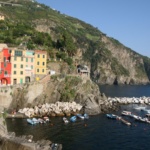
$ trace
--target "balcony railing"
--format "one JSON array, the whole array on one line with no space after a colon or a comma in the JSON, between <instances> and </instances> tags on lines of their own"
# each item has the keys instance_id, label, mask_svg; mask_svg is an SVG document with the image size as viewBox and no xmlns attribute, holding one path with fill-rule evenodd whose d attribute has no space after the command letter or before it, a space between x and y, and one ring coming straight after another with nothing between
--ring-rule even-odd
<instances>
[{"instance_id":1,"label":"balcony railing","mask_svg":"<svg viewBox=\"0 0 150 150\"><path fill-rule=\"evenodd\" d=\"M4 77L11 77L11 75L9 74L4 74Z\"/></svg>"}]
</instances>

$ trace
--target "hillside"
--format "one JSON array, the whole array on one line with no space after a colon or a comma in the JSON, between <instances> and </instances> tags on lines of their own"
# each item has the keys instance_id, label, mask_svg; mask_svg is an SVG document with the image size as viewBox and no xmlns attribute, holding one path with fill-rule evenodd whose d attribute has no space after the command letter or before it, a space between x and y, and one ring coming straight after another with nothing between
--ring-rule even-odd
<instances>
[{"instance_id":1,"label":"hillside","mask_svg":"<svg viewBox=\"0 0 150 150\"><path fill-rule=\"evenodd\" d=\"M49 55L50 61L57 60L61 59L68 64L71 69L71 71L68 69L69 73L74 71L75 69L74 64L83 64L88 65L91 69L91 78L96 82L102 84L144 84L149 83L150 75L150 59L139 54L127 47L122 44L117 40L109 37L98 29L76 18L71 17L66 15L49 7L31 0L11 0L10 3L16 4L20 4L21 6L2 5L0 8L0 14L5 16L5 21L0 21L0 28L1 32L0 37L0 43L7 43L11 47L21 47L31 49L46 49Z\"/></svg>"}]
</instances>

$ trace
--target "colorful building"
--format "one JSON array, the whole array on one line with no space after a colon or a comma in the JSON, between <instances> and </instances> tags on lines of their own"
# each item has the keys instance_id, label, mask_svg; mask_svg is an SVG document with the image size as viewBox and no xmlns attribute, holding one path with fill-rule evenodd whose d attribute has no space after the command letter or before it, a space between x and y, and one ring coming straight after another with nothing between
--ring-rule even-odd
<instances>
[{"instance_id":1,"label":"colorful building","mask_svg":"<svg viewBox=\"0 0 150 150\"><path fill-rule=\"evenodd\" d=\"M25 82L29 82L34 81L35 77L35 70L34 72L35 68L34 70L35 62L34 63L35 60L34 55L35 57L35 52L30 50L26 50L25 53L25 60L26 58L25 62L26 60L25 69Z\"/></svg>"},{"instance_id":2,"label":"colorful building","mask_svg":"<svg viewBox=\"0 0 150 150\"><path fill-rule=\"evenodd\" d=\"M26 62L26 58L25 56L26 52L25 50L13 49L11 51L11 63L12 67L11 74L12 74L11 78L11 82L13 85L16 84L20 84L25 83L25 70Z\"/></svg>"},{"instance_id":3,"label":"colorful building","mask_svg":"<svg viewBox=\"0 0 150 150\"><path fill-rule=\"evenodd\" d=\"M30 50L14 49L8 49L5 44L0 44L0 84L6 85L10 84L12 85L17 84L21 84L34 81L35 80L39 80L39 79L47 74L46 71L47 52L46 51L38 50Z\"/></svg>"},{"instance_id":4,"label":"colorful building","mask_svg":"<svg viewBox=\"0 0 150 150\"><path fill-rule=\"evenodd\" d=\"M8 48L2 48L4 49L0 49L0 85L10 85L11 83L11 50L10 52Z\"/></svg>"},{"instance_id":5,"label":"colorful building","mask_svg":"<svg viewBox=\"0 0 150 150\"><path fill-rule=\"evenodd\" d=\"M35 74L36 80L39 80L39 78L45 75L46 75L46 67L47 53L46 51L39 50L35 50Z\"/></svg>"}]
</instances>

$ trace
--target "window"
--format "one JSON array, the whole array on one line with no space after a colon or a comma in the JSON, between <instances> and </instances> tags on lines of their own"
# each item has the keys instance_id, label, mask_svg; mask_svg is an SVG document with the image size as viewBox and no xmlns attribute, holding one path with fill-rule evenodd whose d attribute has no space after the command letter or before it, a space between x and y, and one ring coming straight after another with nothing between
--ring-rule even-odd
<instances>
[{"instance_id":1,"label":"window","mask_svg":"<svg viewBox=\"0 0 150 150\"><path fill-rule=\"evenodd\" d=\"M4 73L6 76L8 74L6 70Z\"/></svg>"},{"instance_id":2,"label":"window","mask_svg":"<svg viewBox=\"0 0 150 150\"><path fill-rule=\"evenodd\" d=\"M14 68L18 67L16 66L18 65L14 64Z\"/></svg>"},{"instance_id":3,"label":"window","mask_svg":"<svg viewBox=\"0 0 150 150\"><path fill-rule=\"evenodd\" d=\"M23 57L21 57L21 61L23 61Z\"/></svg>"},{"instance_id":4,"label":"window","mask_svg":"<svg viewBox=\"0 0 150 150\"><path fill-rule=\"evenodd\" d=\"M4 62L6 62L6 57L4 57Z\"/></svg>"},{"instance_id":5,"label":"window","mask_svg":"<svg viewBox=\"0 0 150 150\"><path fill-rule=\"evenodd\" d=\"M45 62L42 63L44 67L45 63Z\"/></svg>"},{"instance_id":6,"label":"window","mask_svg":"<svg viewBox=\"0 0 150 150\"><path fill-rule=\"evenodd\" d=\"M33 62L33 58L31 58L31 62Z\"/></svg>"},{"instance_id":7,"label":"window","mask_svg":"<svg viewBox=\"0 0 150 150\"><path fill-rule=\"evenodd\" d=\"M42 69L42 72L44 72L44 69Z\"/></svg>"},{"instance_id":8,"label":"window","mask_svg":"<svg viewBox=\"0 0 150 150\"><path fill-rule=\"evenodd\" d=\"M18 72L14 71L14 75L15 74Z\"/></svg>"},{"instance_id":9,"label":"window","mask_svg":"<svg viewBox=\"0 0 150 150\"><path fill-rule=\"evenodd\" d=\"M20 68L23 68L23 65L20 65Z\"/></svg>"},{"instance_id":10,"label":"window","mask_svg":"<svg viewBox=\"0 0 150 150\"><path fill-rule=\"evenodd\" d=\"M37 65L41 64L39 63L41 62L37 62Z\"/></svg>"},{"instance_id":11,"label":"window","mask_svg":"<svg viewBox=\"0 0 150 150\"><path fill-rule=\"evenodd\" d=\"M26 62L28 62L28 58L26 58Z\"/></svg>"},{"instance_id":12,"label":"window","mask_svg":"<svg viewBox=\"0 0 150 150\"><path fill-rule=\"evenodd\" d=\"M40 58L40 57L39 53L37 57Z\"/></svg>"},{"instance_id":13,"label":"window","mask_svg":"<svg viewBox=\"0 0 150 150\"><path fill-rule=\"evenodd\" d=\"M23 71L20 71L20 74L23 75Z\"/></svg>"},{"instance_id":14,"label":"window","mask_svg":"<svg viewBox=\"0 0 150 150\"><path fill-rule=\"evenodd\" d=\"M39 69L37 69L37 72L39 72Z\"/></svg>"},{"instance_id":15,"label":"window","mask_svg":"<svg viewBox=\"0 0 150 150\"><path fill-rule=\"evenodd\" d=\"M45 55L43 55L43 58L45 58Z\"/></svg>"},{"instance_id":16,"label":"window","mask_svg":"<svg viewBox=\"0 0 150 150\"><path fill-rule=\"evenodd\" d=\"M17 51L16 49L15 54L15 56L22 56L22 51Z\"/></svg>"},{"instance_id":17,"label":"window","mask_svg":"<svg viewBox=\"0 0 150 150\"><path fill-rule=\"evenodd\" d=\"M28 67L28 65L25 66Z\"/></svg>"},{"instance_id":18,"label":"window","mask_svg":"<svg viewBox=\"0 0 150 150\"><path fill-rule=\"evenodd\" d=\"M31 65L31 69L33 69L33 65Z\"/></svg>"},{"instance_id":19,"label":"window","mask_svg":"<svg viewBox=\"0 0 150 150\"><path fill-rule=\"evenodd\" d=\"M15 62L17 59L17 57L14 57Z\"/></svg>"}]
</instances>

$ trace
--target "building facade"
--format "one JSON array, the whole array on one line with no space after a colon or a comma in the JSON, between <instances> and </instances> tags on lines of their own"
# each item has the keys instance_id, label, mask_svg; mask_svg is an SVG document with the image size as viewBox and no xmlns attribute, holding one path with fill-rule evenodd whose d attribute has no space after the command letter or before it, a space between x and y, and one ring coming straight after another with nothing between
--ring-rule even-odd
<instances>
[{"instance_id":1,"label":"building facade","mask_svg":"<svg viewBox=\"0 0 150 150\"><path fill-rule=\"evenodd\" d=\"M47 54L47 52L45 51L39 50L35 50L35 74L36 80L39 80L39 78L47 74L46 69Z\"/></svg>"},{"instance_id":2,"label":"building facade","mask_svg":"<svg viewBox=\"0 0 150 150\"><path fill-rule=\"evenodd\" d=\"M30 50L26 50L25 53L25 62L26 60L25 69L25 82L29 82L34 81L35 77L35 70L34 72L35 68L34 70L35 66L34 68L35 64L35 60L34 55L35 57L35 52Z\"/></svg>"},{"instance_id":3,"label":"building facade","mask_svg":"<svg viewBox=\"0 0 150 150\"><path fill-rule=\"evenodd\" d=\"M9 49L5 46L7 45L0 44L0 84L7 85L11 84L12 85L17 84L21 84L31 82L37 80L38 80L47 74L46 67L47 57L47 53L46 51L38 50L24 50L15 48Z\"/></svg>"},{"instance_id":4,"label":"building facade","mask_svg":"<svg viewBox=\"0 0 150 150\"><path fill-rule=\"evenodd\" d=\"M8 48L3 48L0 52L0 85L10 85L11 83L11 50L10 52Z\"/></svg>"},{"instance_id":5,"label":"building facade","mask_svg":"<svg viewBox=\"0 0 150 150\"><path fill-rule=\"evenodd\" d=\"M12 76L11 77L11 82L13 85L16 84L20 84L25 83L25 71L26 61L25 52L26 52L25 50L13 49L11 51L11 63L12 67L10 68L12 68L11 71Z\"/></svg>"}]
</instances>

